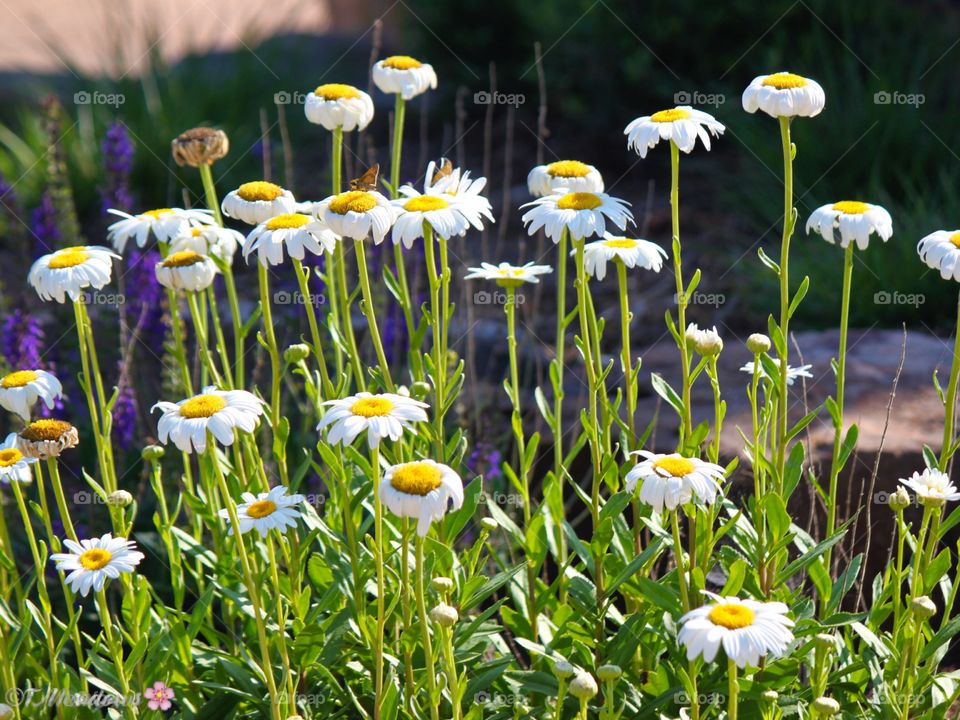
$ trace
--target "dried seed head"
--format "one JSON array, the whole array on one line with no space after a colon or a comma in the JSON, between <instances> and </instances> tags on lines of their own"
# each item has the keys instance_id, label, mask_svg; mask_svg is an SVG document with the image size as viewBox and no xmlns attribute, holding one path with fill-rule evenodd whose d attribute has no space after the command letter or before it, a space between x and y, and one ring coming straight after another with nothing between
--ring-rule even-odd
<instances>
[{"instance_id":1,"label":"dried seed head","mask_svg":"<svg viewBox=\"0 0 960 720\"><path fill-rule=\"evenodd\" d=\"M202 165L210 165L227 154L229 150L229 141L226 133L218 129L198 127L186 131L173 140L171 144L172 154L175 161L179 166L188 165L192 167L198 167Z\"/></svg>"}]
</instances>

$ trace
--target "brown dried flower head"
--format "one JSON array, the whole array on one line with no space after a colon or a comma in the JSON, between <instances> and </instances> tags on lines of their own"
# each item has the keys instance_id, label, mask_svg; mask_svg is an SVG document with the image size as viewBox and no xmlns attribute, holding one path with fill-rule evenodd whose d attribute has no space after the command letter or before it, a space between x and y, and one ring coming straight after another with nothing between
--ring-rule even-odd
<instances>
[{"instance_id":1,"label":"brown dried flower head","mask_svg":"<svg viewBox=\"0 0 960 720\"><path fill-rule=\"evenodd\" d=\"M229 150L229 141L225 132L218 129L199 127L187 130L172 141L171 145L173 158L179 166L188 165L192 167L198 167L202 165L210 165L227 154Z\"/></svg>"}]
</instances>

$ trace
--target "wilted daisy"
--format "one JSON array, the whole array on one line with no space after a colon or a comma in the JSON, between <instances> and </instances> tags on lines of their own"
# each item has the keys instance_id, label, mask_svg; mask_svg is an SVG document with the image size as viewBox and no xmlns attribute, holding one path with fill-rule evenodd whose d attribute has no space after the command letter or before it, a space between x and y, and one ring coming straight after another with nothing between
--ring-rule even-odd
<instances>
[{"instance_id":1,"label":"wilted daisy","mask_svg":"<svg viewBox=\"0 0 960 720\"><path fill-rule=\"evenodd\" d=\"M688 661L702 655L705 662L713 662L721 646L726 656L742 669L748 665L757 666L761 658L769 655L775 657L783 656L794 637L790 629L795 623L785 615L789 611L785 604L778 602L762 602L730 596L724 597L704 591L714 602L695 609L683 616L680 620L682 626L678 634L678 642L686 646Z\"/></svg>"},{"instance_id":2,"label":"wilted daisy","mask_svg":"<svg viewBox=\"0 0 960 720\"><path fill-rule=\"evenodd\" d=\"M721 466L676 454L657 454L646 451L631 453L646 458L627 473L625 488L628 493L634 493L637 483L641 483L639 499L650 506L658 513L664 509L673 510L692 501L695 497L705 504L713 504L725 472Z\"/></svg>"},{"instance_id":3,"label":"wilted daisy","mask_svg":"<svg viewBox=\"0 0 960 720\"><path fill-rule=\"evenodd\" d=\"M255 227L247 237L243 249L243 258L249 262L249 256L256 250L259 262L263 265L277 265L283 262L285 249L289 256L298 260L304 260L307 251L315 255L333 251L339 238L333 231L322 222L308 215L297 213L292 213L275 216Z\"/></svg>"},{"instance_id":4,"label":"wilted daisy","mask_svg":"<svg viewBox=\"0 0 960 720\"><path fill-rule=\"evenodd\" d=\"M222 213L229 217L238 219L250 225L257 225L275 216L295 212L296 202L292 193L278 185L264 181L246 182L226 195L221 204Z\"/></svg>"},{"instance_id":5,"label":"wilted daisy","mask_svg":"<svg viewBox=\"0 0 960 720\"><path fill-rule=\"evenodd\" d=\"M398 198L390 202L398 213L394 223L391 236L394 244L402 243L408 250L412 247L415 240L424 236L424 223L428 224L437 235L446 239L464 235L471 225L464 215L457 209L449 196L437 195L425 195L416 193L411 196Z\"/></svg>"},{"instance_id":6,"label":"wilted daisy","mask_svg":"<svg viewBox=\"0 0 960 720\"><path fill-rule=\"evenodd\" d=\"M629 268L639 267L657 272L661 270L666 253L659 245L645 240L628 238L605 233L603 239L584 244L584 268L588 275L593 276L598 280L603 280L606 275L606 266L608 262L619 261Z\"/></svg>"},{"instance_id":7,"label":"wilted daisy","mask_svg":"<svg viewBox=\"0 0 960 720\"><path fill-rule=\"evenodd\" d=\"M234 442L236 429L251 433L255 430L264 411L264 402L251 393L243 390L223 391L208 385L202 393L176 403L162 401L155 404L151 410L160 409L163 413L158 422L158 434L160 442L166 444L171 440L181 452L189 453L195 451L200 454L206 450L207 430L223 445L228 446Z\"/></svg>"},{"instance_id":8,"label":"wilted daisy","mask_svg":"<svg viewBox=\"0 0 960 720\"><path fill-rule=\"evenodd\" d=\"M816 81L791 73L780 72L756 77L745 90L742 96L742 106L746 112L755 113L758 109L775 118L786 117L812 117L817 115L823 110L825 103L825 95L822 87Z\"/></svg>"},{"instance_id":9,"label":"wilted daisy","mask_svg":"<svg viewBox=\"0 0 960 720\"><path fill-rule=\"evenodd\" d=\"M528 234L532 235L542 228L550 239L557 244L564 228L568 228L573 239L582 239L606 233L607 220L621 230L634 221L627 202L602 193L586 192L566 192L561 190L549 196L543 197L526 204L521 207L532 207L521 218L527 226Z\"/></svg>"},{"instance_id":10,"label":"wilted daisy","mask_svg":"<svg viewBox=\"0 0 960 720\"><path fill-rule=\"evenodd\" d=\"M427 421L426 411L429 405L402 395L387 393L374 395L368 392L362 392L347 398L323 402L324 406L328 408L317 426L318 432L328 428L327 439L331 444L351 444L362 432L366 431L369 447L377 447L384 437L395 441L400 438L404 430L416 434L414 423Z\"/></svg>"},{"instance_id":11,"label":"wilted daisy","mask_svg":"<svg viewBox=\"0 0 960 720\"><path fill-rule=\"evenodd\" d=\"M133 215L114 209L108 209L109 213L119 216L123 219L111 224L108 229L108 238L118 253L123 253L128 240L133 239L139 248L145 247L151 235L160 242L168 243L177 236L183 234L185 229L194 225L210 225L214 219L212 213L207 210L172 208L160 208Z\"/></svg>"},{"instance_id":12,"label":"wilted daisy","mask_svg":"<svg viewBox=\"0 0 960 720\"><path fill-rule=\"evenodd\" d=\"M231 265L237 249L243 244L244 236L237 231L215 225L189 227L180 235L174 238L170 243L170 253L188 250L219 259L227 265Z\"/></svg>"},{"instance_id":13,"label":"wilted daisy","mask_svg":"<svg viewBox=\"0 0 960 720\"><path fill-rule=\"evenodd\" d=\"M392 226L398 214L397 210L386 197L376 191L351 190L329 197L318 204L315 211L318 217L325 222L334 233L357 240L364 240L372 233L375 244L380 244Z\"/></svg>"},{"instance_id":14,"label":"wilted daisy","mask_svg":"<svg viewBox=\"0 0 960 720\"><path fill-rule=\"evenodd\" d=\"M947 474L935 469L926 468L922 473L916 472L909 478L899 480L900 483L916 493L921 504L941 505L947 501L955 501L960 500L960 493Z\"/></svg>"},{"instance_id":15,"label":"wilted daisy","mask_svg":"<svg viewBox=\"0 0 960 720\"><path fill-rule=\"evenodd\" d=\"M63 544L71 552L65 553L55 553L50 556L51 561L55 562L58 570L69 573L66 578L67 584L76 592L85 597L89 594L90 590L101 591L108 579L116 579L123 573L132 573L136 567L144 558L144 554L136 550L136 543L124 538L115 538L109 532L99 538L77 541L64 539Z\"/></svg>"},{"instance_id":16,"label":"wilted daisy","mask_svg":"<svg viewBox=\"0 0 960 720\"><path fill-rule=\"evenodd\" d=\"M601 174L594 166L575 160L561 160L549 164L535 166L528 175L527 182L529 192L533 195L539 197L550 195L561 188L569 192L603 192L604 184Z\"/></svg>"},{"instance_id":17,"label":"wilted daisy","mask_svg":"<svg viewBox=\"0 0 960 720\"><path fill-rule=\"evenodd\" d=\"M726 128L711 115L688 106L679 106L674 108L660 111L648 116L639 117L630 122L623 131L628 137L628 148L636 151L642 158L662 140L673 141L682 152L689 153L693 150L699 137L705 149L709 151L711 147L710 136L719 137Z\"/></svg>"},{"instance_id":18,"label":"wilted daisy","mask_svg":"<svg viewBox=\"0 0 960 720\"><path fill-rule=\"evenodd\" d=\"M813 366L809 364L797 367L787 366L787 383L790 387L797 378L805 378L812 379L813 375L809 371ZM754 361L749 361L739 369L740 371L752 375L754 372ZM768 380L772 379L767 374L761 363L760 372L763 378ZM780 363L780 358L772 358L773 363L779 367Z\"/></svg>"},{"instance_id":19,"label":"wilted daisy","mask_svg":"<svg viewBox=\"0 0 960 720\"><path fill-rule=\"evenodd\" d=\"M495 265L490 263L482 262L480 267L472 267L468 268L469 273L463 278L468 280L473 279L482 279L494 281L502 287L517 287L525 283L539 283L539 275L550 273L554 270L550 266L540 265L529 262L521 266L516 266L506 262Z\"/></svg>"},{"instance_id":20,"label":"wilted daisy","mask_svg":"<svg viewBox=\"0 0 960 720\"><path fill-rule=\"evenodd\" d=\"M301 514L295 507L304 502L305 496L298 494L288 495L286 486L276 486L268 492L255 495L246 491L241 497L245 501L236 508L241 535L255 529L262 537L266 537L272 528L284 533L287 527L296 527L296 520ZM221 509L218 514L229 521L230 515L228 509ZM227 534L233 535L234 529L231 524Z\"/></svg>"},{"instance_id":21,"label":"wilted daisy","mask_svg":"<svg viewBox=\"0 0 960 720\"><path fill-rule=\"evenodd\" d=\"M372 71L372 78L376 86L383 92L393 94L400 94L404 100L408 100L430 89L437 89L437 78L432 66L409 56L398 55L386 58L374 64Z\"/></svg>"},{"instance_id":22,"label":"wilted daisy","mask_svg":"<svg viewBox=\"0 0 960 720\"><path fill-rule=\"evenodd\" d=\"M330 132L340 127L344 131L363 130L371 122L374 112L373 101L368 94L350 85L334 83L321 85L307 95L304 109L306 117L310 122L321 125Z\"/></svg>"},{"instance_id":23,"label":"wilted daisy","mask_svg":"<svg viewBox=\"0 0 960 720\"><path fill-rule=\"evenodd\" d=\"M859 249L866 251L871 233L875 233L885 242L893 235L891 215L882 207L858 201L841 201L816 208L806 223L806 231L809 235L811 230L820 235L831 244L835 243L838 232L840 246L845 248L854 240Z\"/></svg>"},{"instance_id":24,"label":"wilted daisy","mask_svg":"<svg viewBox=\"0 0 960 720\"><path fill-rule=\"evenodd\" d=\"M83 289L90 287L100 289L110 282L112 274L112 260L120 258L107 248L100 246L74 246L61 249L41 257L34 262L28 274L28 281L35 289L41 299L46 301L53 300L64 303L68 294L72 302L80 299Z\"/></svg>"},{"instance_id":25,"label":"wilted daisy","mask_svg":"<svg viewBox=\"0 0 960 720\"><path fill-rule=\"evenodd\" d=\"M0 407L18 415L25 421L30 421L31 410L38 399L42 399L48 409L53 409L56 400L63 395L62 385L56 377L47 371L30 369L14 371L0 378Z\"/></svg>"},{"instance_id":26,"label":"wilted daisy","mask_svg":"<svg viewBox=\"0 0 960 720\"><path fill-rule=\"evenodd\" d=\"M441 520L449 508L460 509L464 500L464 491L461 478L452 468L431 460L421 460L391 466L385 473L380 485L380 498L389 510L399 517L414 518L418 520L417 531L420 536L426 536L432 522Z\"/></svg>"},{"instance_id":27,"label":"wilted daisy","mask_svg":"<svg viewBox=\"0 0 960 720\"><path fill-rule=\"evenodd\" d=\"M176 290L183 290L197 292L205 289L211 285L217 272L216 264L207 256L188 249L171 253L155 266L155 273L158 283L164 287Z\"/></svg>"},{"instance_id":28,"label":"wilted daisy","mask_svg":"<svg viewBox=\"0 0 960 720\"><path fill-rule=\"evenodd\" d=\"M79 442L78 430L68 422L56 419L41 419L32 422L20 431L16 439L16 446L25 456L34 458L45 459L57 457L66 449L75 447Z\"/></svg>"},{"instance_id":29,"label":"wilted daisy","mask_svg":"<svg viewBox=\"0 0 960 720\"><path fill-rule=\"evenodd\" d=\"M37 458L25 456L17 446L17 433L10 433L0 446L0 482L8 485L12 482L27 483L32 481L30 465L37 462Z\"/></svg>"}]
</instances>

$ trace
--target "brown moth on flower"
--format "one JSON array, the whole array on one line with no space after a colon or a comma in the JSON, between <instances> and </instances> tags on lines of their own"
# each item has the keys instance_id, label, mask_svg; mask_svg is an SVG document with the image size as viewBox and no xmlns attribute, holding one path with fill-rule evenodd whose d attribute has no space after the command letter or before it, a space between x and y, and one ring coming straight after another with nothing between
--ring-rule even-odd
<instances>
[{"instance_id":1,"label":"brown moth on flower","mask_svg":"<svg viewBox=\"0 0 960 720\"><path fill-rule=\"evenodd\" d=\"M178 166L188 165L192 167L198 167L202 165L211 165L229 152L229 139L224 131L212 128L198 127L185 131L171 142L171 149L173 157Z\"/></svg>"}]
</instances>

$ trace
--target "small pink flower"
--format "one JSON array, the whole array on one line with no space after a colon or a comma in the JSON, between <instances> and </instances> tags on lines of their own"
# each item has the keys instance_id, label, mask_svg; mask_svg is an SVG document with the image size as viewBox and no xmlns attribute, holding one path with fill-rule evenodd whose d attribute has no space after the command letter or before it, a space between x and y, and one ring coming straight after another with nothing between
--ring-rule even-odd
<instances>
[{"instance_id":1,"label":"small pink flower","mask_svg":"<svg viewBox=\"0 0 960 720\"><path fill-rule=\"evenodd\" d=\"M170 701L175 698L175 694L173 690L166 686L164 682L158 681L144 691L144 695L148 700L148 707L152 710L161 710L165 711L170 709L172 705Z\"/></svg>"}]
</instances>

